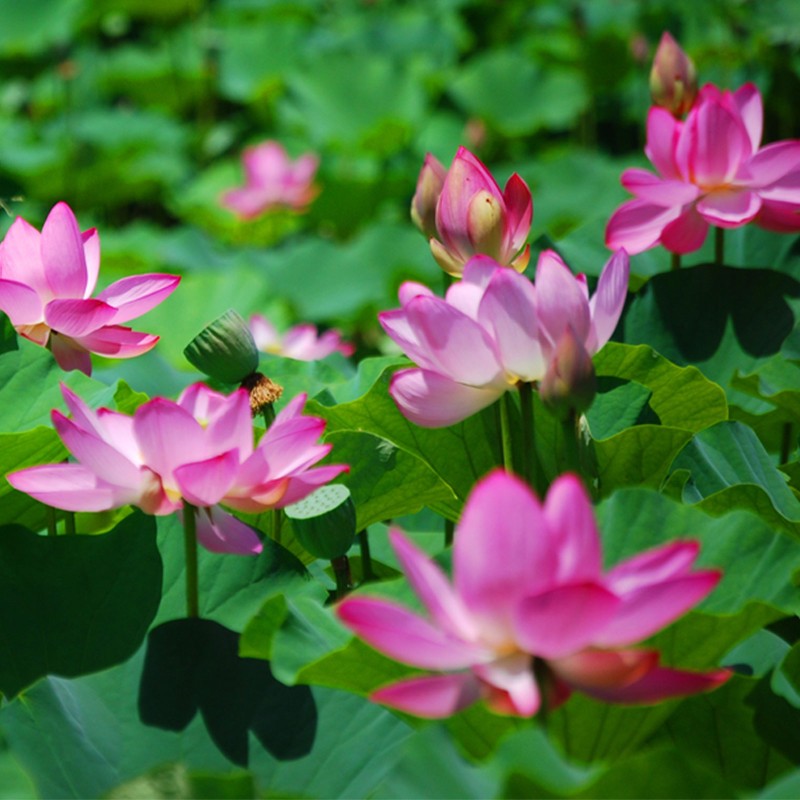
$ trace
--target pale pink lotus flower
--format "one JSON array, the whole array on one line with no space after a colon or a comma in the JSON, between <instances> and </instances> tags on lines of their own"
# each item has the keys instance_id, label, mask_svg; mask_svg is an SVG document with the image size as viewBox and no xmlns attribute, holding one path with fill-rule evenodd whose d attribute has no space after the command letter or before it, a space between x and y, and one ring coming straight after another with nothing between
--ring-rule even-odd
<instances>
[{"instance_id":1,"label":"pale pink lotus flower","mask_svg":"<svg viewBox=\"0 0 800 800\"><path fill-rule=\"evenodd\" d=\"M530 190L522 178L515 172L509 179L503 192L483 163L464 147L460 147L446 175L437 201L435 217L436 237L430 239L431 252L444 271L454 276L460 276L467 261L475 254L488 255L500 264L522 272L526 269L530 256L530 247L526 242L531 227L533 207Z\"/></svg>"},{"instance_id":2,"label":"pale pink lotus flower","mask_svg":"<svg viewBox=\"0 0 800 800\"><path fill-rule=\"evenodd\" d=\"M569 331L590 356L597 352L611 337L625 302L630 264L624 249L610 257L601 274L594 296L590 300L585 277L574 275L554 251L544 251L539 255L535 285L523 276L500 265L485 256L475 256L466 264L462 280L452 285L443 299L421 284L406 281L398 290L402 308L378 314L381 326L418 367L399 370L391 379L390 393L403 415L423 427L442 427L454 424L486 407L522 382L536 382L544 378L562 337Z\"/></svg>"},{"instance_id":3,"label":"pale pink lotus flower","mask_svg":"<svg viewBox=\"0 0 800 800\"><path fill-rule=\"evenodd\" d=\"M313 361L322 359L333 353L338 352L349 357L355 352L353 345L342 340L340 332L332 328L319 335L317 328L311 324L302 324L291 327L282 336L272 323L262 315L255 314L250 317L249 327L257 348L263 352L303 361Z\"/></svg>"},{"instance_id":4,"label":"pale pink lotus flower","mask_svg":"<svg viewBox=\"0 0 800 800\"><path fill-rule=\"evenodd\" d=\"M413 223L429 240L437 235L436 224L436 210L447 172L445 168L437 158L430 153L427 153L417 181L416 190L411 205L410 213Z\"/></svg>"},{"instance_id":5,"label":"pale pink lotus flower","mask_svg":"<svg viewBox=\"0 0 800 800\"><path fill-rule=\"evenodd\" d=\"M673 253L689 253L702 247L710 225L726 228L735 228L751 222L768 230L790 232L800 230L800 140L786 140L760 147L763 119L762 99L754 84L746 84L735 92L721 91L710 83L702 88L695 104L683 123L665 109L653 106L648 114L646 154L659 174L636 168L625 170L620 181L636 198L625 203L614 212L607 226L606 243L612 250L623 246L633 255L660 244Z\"/></svg>"},{"instance_id":6,"label":"pale pink lotus flower","mask_svg":"<svg viewBox=\"0 0 800 800\"><path fill-rule=\"evenodd\" d=\"M282 144L275 141L267 141L245 149L242 155L242 161L245 173L245 186L227 191L222 198L222 204L246 219L254 218L274 208L287 208L302 212L319 192L313 181L320 160L314 153L307 153L292 161Z\"/></svg>"},{"instance_id":7,"label":"pale pink lotus flower","mask_svg":"<svg viewBox=\"0 0 800 800\"><path fill-rule=\"evenodd\" d=\"M199 383L189 386L176 401L158 397L143 404L130 416L102 408L95 412L63 384L62 391L72 419L54 409L52 419L58 433L76 462L32 467L8 475L11 485L48 505L71 511L103 511L131 504L150 514L163 515L181 511L184 500L198 508L198 541L213 552L255 554L261 551L260 539L252 529L222 509L220 505L251 514L295 503L349 468L345 465L312 466L327 455L333 445L317 443L326 423L320 418L301 415L307 396L299 394L280 413L255 447L248 391L241 389L226 397Z\"/></svg>"},{"instance_id":8,"label":"pale pink lotus flower","mask_svg":"<svg viewBox=\"0 0 800 800\"><path fill-rule=\"evenodd\" d=\"M716 570L690 571L700 549L695 541L676 541L635 556L604 572L600 541L590 501L578 477L562 475L552 485L542 505L524 482L498 469L478 482L467 501L454 536L452 583L437 564L395 528L390 533L391 543L407 578L426 612L424 617L388 599L350 596L335 608L339 619L372 647L395 660L435 674L413 677L377 689L370 699L420 717L447 717L482 699L494 712L525 717L535 715L542 707L553 710L577 690L603 701L646 704L714 688L729 678L728 670L699 673L660 667L658 651L629 648L674 621L712 591L721 576Z\"/></svg>"},{"instance_id":9,"label":"pale pink lotus flower","mask_svg":"<svg viewBox=\"0 0 800 800\"><path fill-rule=\"evenodd\" d=\"M119 358L134 357L150 350L158 340L158 336L137 332L120 324L142 315L163 301L178 286L179 276L163 274L134 275L115 282L92 298L99 272L100 246L96 228L81 232L74 214L66 203L58 202L49 213L41 233L20 217L13 222L0 245L0 307L20 335L50 349L61 369L91 373L90 353Z\"/></svg>"},{"instance_id":10,"label":"pale pink lotus flower","mask_svg":"<svg viewBox=\"0 0 800 800\"><path fill-rule=\"evenodd\" d=\"M696 72L694 64L670 33L665 31L662 36L655 55L650 75L650 89L654 105L666 108L674 116L679 118L686 114L693 106L698 90Z\"/></svg>"}]
</instances>

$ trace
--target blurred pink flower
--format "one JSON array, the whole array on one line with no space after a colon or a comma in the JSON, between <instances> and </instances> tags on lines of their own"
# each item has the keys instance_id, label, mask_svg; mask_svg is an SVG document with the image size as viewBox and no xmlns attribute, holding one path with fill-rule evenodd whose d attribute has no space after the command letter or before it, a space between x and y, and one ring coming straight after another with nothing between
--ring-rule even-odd
<instances>
[{"instance_id":1,"label":"blurred pink flower","mask_svg":"<svg viewBox=\"0 0 800 800\"><path fill-rule=\"evenodd\" d=\"M693 61L686 54L670 33L665 31L662 36L655 55L650 75L650 89L654 105L663 107L676 117L681 117L689 111L694 103L698 91L696 72Z\"/></svg>"},{"instance_id":2,"label":"blurred pink flower","mask_svg":"<svg viewBox=\"0 0 800 800\"><path fill-rule=\"evenodd\" d=\"M727 670L698 673L660 667L657 651L628 648L674 621L712 591L721 576L717 571L690 571L699 549L695 541L678 541L644 552L603 573L601 545L589 498L576 476L562 476L553 483L542 506L524 482L499 470L479 481L468 498L454 536L452 584L439 566L395 529L390 532L391 542L407 578L428 614L423 617L390 600L351 595L336 607L338 618L372 647L402 663L437 673L403 680L378 689L370 698L413 715L434 718L451 716L482 698L494 712L525 717L559 706L576 690L606 702L649 703L715 688L730 677Z\"/></svg>"},{"instance_id":3,"label":"blurred pink flower","mask_svg":"<svg viewBox=\"0 0 800 800\"><path fill-rule=\"evenodd\" d=\"M339 352L348 357L354 353L353 345L342 340L340 332L332 328L319 335L316 326L309 324L301 324L293 327L281 335L271 322L261 315L253 314L250 319L250 330L257 347L261 351L304 361L312 361L322 359L334 352Z\"/></svg>"},{"instance_id":4,"label":"blurred pink flower","mask_svg":"<svg viewBox=\"0 0 800 800\"><path fill-rule=\"evenodd\" d=\"M280 412L257 445L253 446L253 429L248 393L242 389L226 397L199 383L188 387L176 401L156 397L140 406L132 417L106 409L92 410L64 385L61 390L72 416L71 420L55 409L51 418L62 440L77 462L32 467L8 475L10 485L49 505L71 511L101 511L132 504L151 514L162 515L180 511L184 500L199 508L197 538L210 551L249 554L261 552L261 541L252 529L220 508L218 503L250 514L295 503L348 468L344 464L312 468L333 446L316 443L326 424L321 418L301 415L306 397L297 396Z\"/></svg>"},{"instance_id":5,"label":"blurred pink flower","mask_svg":"<svg viewBox=\"0 0 800 800\"><path fill-rule=\"evenodd\" d=\"M402 413L415 424L425 427L442 427L455 424L487 406L521 382L535 382L544 378L561 339L569 331L589 356L595 353L610 339L621 313L626 296L629 271L628 256L623 249L611 257L602 272L594 295L590 300L584 276L575 277L554 251L542 251L538 261L535 286L524 276L501 266L486 256L474 256L464 268L463 279L450 287L444 300L419 283L407 282L400 287L399 296L402 308L378 314L383 329L418 366L394 373L389 391Z\"/></svg>"},{"instance_id":6,"label":"blurred pink flower","mask_svg":"<svg viewBox=\"0 0 800 800\"><path fill-rule=\"evenodd\" d=\"M318 190L312 182L320 161L315 154L307 153L293 161L279 142L267 141L244 150L242 157L245 174L245 187L227 191L223 196L222 204L246 219L254 218L276 207L290 208L301 211L316 197Z\"/></svg>"},{"instance_id":7,"label":"blurred pink flower","mask_svg":"<svg viewBox=\"0 0 800 800\"><path fill-rule=\"evenodd\" d=\"M612 250L623 246L633 255L660 244L673 253L688 253L699 249L705 240L709 225L732 228L751 222L769 230L788 232L800 230L800 140L785 140L760 148L763 116L762 99L755 85L747 84L735 92L723 91L708 83L701 90L697 101L684 122L675 119L665 108L651 107L648 118L646 154L657 170L657 175L642 169L627 169L622 176L622 183L636 198L625 203L614 212L607 226L606 243Z\"/></svg>"},{"instance_id":8,"label":"blurred pink flower","mask_svg":"<svg viewBox=\"0 0 800 800\"><path fill-rule=\"evenodd\" d=\"M98 276L100 256L99 238L95 228L82 232L70 207L61 201L50 212L40 233L20 217L13 222L0 245L0 310L6 313L19 335L50 349L59 365L66 370L76 369L91 375L91 353L120 358L137 356L151 349L158 340L158 336L136 332L119 324L140 316L162 302L178 285L180 278L174 275L152 274L130 276L113 283L95 298L90 297L95 288Z\"/></svg>"},{"instance_id":9,"label":"blurred pink flower","mask_svg":"<svg viewBox=\"0 0 800 800\"><path fill-rule=\"evenodd\" d=\"M436 206L435 225L438 236L430 239L431 253L445 272L455 276L460 276L467 261L475 254L488 255L502 265L511 267L522 273L528 265L531 247L526 244L532 220L532 200L530 191L520 176L514 172L502 192L487 168L466 148L460 147L445 177ZM436 174L435 165L426 161L426 165Z\"/></svg>"}]
</instances>

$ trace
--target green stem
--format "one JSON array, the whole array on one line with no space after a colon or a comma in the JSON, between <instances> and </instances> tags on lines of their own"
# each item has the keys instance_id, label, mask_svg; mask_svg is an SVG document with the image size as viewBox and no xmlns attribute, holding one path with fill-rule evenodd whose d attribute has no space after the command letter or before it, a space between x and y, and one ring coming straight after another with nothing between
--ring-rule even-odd
<instances>
[{"instance_id":1,"label":"green stem","mask_svg":"<svg viewBox=\"0 0 800 800\"><path fill-rule=\"evenodd\" d=\"M562 422L564 446L565 462L563 471L568 471L581 475L578 435L578 416L574 409L570 409L566 418Z\"/></svg>"},{"instance_id":2,"label":"green stem","mask_svg":"<svg viewBox=\"0 0 800 800\"><path fill-rule=\"evenodd\" d=\"M352 583L348 557L344 555L330 560L332 566L336 582L336 599L342 599L352 588Z\"/></svg>"},{"instance_id":3,"label":"green stem","mask_svg":"<svg viewBox=\"0 0 800 800\"><path fill-rule=\"evenodd\" d=\"M265 428L268 430L274 421L276 416L274 408L274 405L271 403L262 407L261 411L265 424Z\"/></svg>"},{"instance_id":4,"label":"green stem","mask_svg":"<svg viewBox=\"0 0 800 800\"><path fill-rule=\"evenodd\" d=\"M681 253L671 253L671 270L674 271L681 269Z\"/></svg>"},{"instance_id":5,"label":"green stem","mask_svg":"<svg viewBox=\"0 0 800 800\"><path fill-rule=\"evenodd\" d=\"M523 476L529 485L536 490L540 489L537 484L539 469L534 440L534 422L533 387L530 382L519 383L521 415L523 461Z\"/></svg>"},{"instance_id":6,"label":"green stem","mask_svg":"<svg viewBox=\"0 0 800 800\"><path fill-rule=\"evenodd\" d=\"M283 513L282 509L275 508L270 513L270 538L280 545L281 542L283 517Z\"/></svg>"},{"instance_id":7,"label":"green stem","mask_svg":"<svg viewBox=\"0 0 800 800\"><path fill-rule=\"evenodd\" d=\"M724 264L724 228L719 227L715 227L715 234L714 247L715 251L714 262L716 265L721 266Z\"/></svg>"},{"instance_id":8,"label":"green stem","mask_svg":"<svg viewBox=\"0 0 800 800\"><path fill-rule=\"evenodd\" d=\"M511 395L507 392L499 399L499 406L501 437L501 443L503 463L504 469L509 473L513 473L513 454L509 404L511 401Z\"/></svg>"},{"instance_id":9,"label":"green stem","mask_svg":"<svg viewBox=\"0 0 800 800\"><path fill-rule=\"evenodd\" d=\"M74 512L69 511L65 513L65 533L68 535L76 535L76 527L75 516Z\"/></svg>"},{"instance_id":10,"label":"green stem","mask_svg":"<svg viewBox=\"0 0 800 800\"><path fill-rule=\"evenodd\" d=\"M358 533L358 539L361 558L362 582L366 582L375 580L376 576L373 570L369 540L367 530L363 530Z\"/></svg>"},{"instance_id":11,"label":"green stem","mask_svg":"<svg viewBox=\"0 0 800 800\"><path fill-rule=\"evenodd\" d=\"M780 464L786 464L789 460L791 453L791 448L793 436L793 422L785 422L782 431L781 449L780 458Z\"/></svg>"},{"instance_id":12,"label":"green stem","mask_svg":"<svg viewBox=\"0 0 800 800\"><path fill-rule=\"evenodd\" d=\"M58 536L57 530L56 513L55 508L47 506L46 509L47 536Z\"/></svg>"},{"instance_id":13,"label":"green stem","mask_svg":"<svg viewBox=\"0 0 800 800\"><path fill-rule=\"evenodd\" d=\"M445 545L446 547L452 545L453 541L454 534L455 524L452 520L446 519L444 521L444 533Z\"/></svg>"},{"instance_id":14,"label":"green stem","mask_svg":"<svg viewBox=\"0 0 800 800\"><path fill-rule=\"evenodd\" d=\"M442 285L443 291L446 295L447 290L452 284L455 280L453 276L448 273L443 272L443 283Z\"/></svg>"},{"instance_id":15,"label":"green stem","mask_svg":"<svg viewBox=\"0 0 800 800\"><path fill-rule=\"evenodd\" d=\"M184 500L183 511L184 540L186 571L186 600L187 618L199 618L198 561L196 526L196 508Z\"/></svg>"}]
</instances>

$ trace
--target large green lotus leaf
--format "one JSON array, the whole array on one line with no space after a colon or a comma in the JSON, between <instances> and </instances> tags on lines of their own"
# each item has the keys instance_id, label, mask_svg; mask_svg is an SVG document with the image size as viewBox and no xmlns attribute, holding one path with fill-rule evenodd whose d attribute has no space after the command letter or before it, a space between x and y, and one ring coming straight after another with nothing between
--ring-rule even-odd
<instances>
[{"instance_id":1,"label":"large green lotus leaf","mask_svg":"<svg viewBox=\"0 0 800 800\"><path fill-rule=\"evenodd\" d=\"M800 518L800 501L788 485L784 474L779 471L754 432L741 423L733 421L718 424L695 435L673 462L671 470L687 470L692 478L683 488L684 501L699 503L702 508L710 513L721 513L732 508L744 508L754 511L771 524L797 535Z\"/></svg>"},{"instance_id":2,"label":"large green lotus leaf","mask_svg":"<svg viewBox=\"0 0 800 800\"><path fill-rule=\"evenodd\" d=\"M800 793L800 769L796 768L794 771L788 772L769 784L755 796L761 800L782 800L795 797Z\"/></svg>"},{"instance_id":3,"label":"large green lotus leaf","mask_svg":"<svg viewBox=\"0 0 800 800\"><path fill-rule=\"evenodd\" d=\"M25 771L10 751L4 750L0 755L0 800L37 800L38 796L33 780Z\"/></svg>"},{"instance_id":4,"label":"large green lotus leaf","mask_svg":"<svg viewBox=\"0 0 800 800\"><path fill-rule=\"evenodd\" d=\"M13 654L0 665L0 691L11 697L46 674L75 676L104 669L127 658L137 650L156 612L161 595L162 565L156 542L156 531L153 519L137 512L125 519L113 530L102 536L73 536L40 537L21 527L7 526L0 530L0 563L3 574L0 583L0 634L5 652Z\"/></svg>"},{"instance_id":5,"label":"large green lotus leaf","mask_svg":"<svg viewBox=\"0 0 800 800\"><path fill-rule=\"evenodd\" d=\"M6 58L21 55L29 56L46 51L55 45L66 43L71 39L74 28L80 16L88 6L85 0L39 0L33 3L22 5L12 3L3 8L3 25L0 34L0 53Z\"/></svg>"},{"instance_id":6,"label":"large green lotus leaf","mask_svg":"<svg viewBox=\"0 0 800 800\"><path fill-rule=\"evenodd\" d=\"M484 119L506 136L522 136L531 134L542 129L563 130L571 127L585 108L589 99L585 83L581 74L574 68L550 64L546 70L539 67L517 48L506 47L473 56L464 66L449 87L449 92L461 108L470 115Z\"/></svg>"},{"instance_id":7,"label":"large green lotus leaf","mask_svg":"<svg viewBox=\"0 0 800 800\"><path fill-rule=\"evenodd\" d=\"M635 296L618 329L617 335L631 343L647 343L667 358L680 365L693 364L728 391L730 397L748 411L766 410L763 405L730 387L731 379L737 370L750 372L779 350L794 326L800 295L800 284L794 277L765 269L743 269L705 265L657 275Z\"/></svg>"}]
</instances>

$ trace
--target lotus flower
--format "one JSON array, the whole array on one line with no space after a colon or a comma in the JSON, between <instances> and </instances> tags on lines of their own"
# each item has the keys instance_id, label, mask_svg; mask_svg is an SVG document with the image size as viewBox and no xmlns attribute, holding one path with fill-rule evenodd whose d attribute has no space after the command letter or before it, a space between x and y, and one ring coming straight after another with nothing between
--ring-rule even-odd
<instances>
[{"instance_id":1,"label":"lotus flower","mask_svg":"<svg viewBox=\"0 0 800 800\"><path fill-rule=\"evenodd\" d=\"M627 254L622 249L605 264L594 296L590 300L584 276L575 277L554 251L544 251L539 257L535 283L483 256L476 256L464 267L463 280L451 286L443 300L419 283L405 282L398 291L402 309L379 313L379 321L388 334L418 366L394 373L389 391L402 413L415 424L425 427L442 427L455 424L494 402L520 382L535 382L543 379L567 330L590 356L598 351L609 339L619 319L626 295L629 267Z\"/></svg>"},{"instance_id":2,"label":"lotus flower","mask_svg":"<svg viewBox=\"0 0 800 800\"><path fill-rule=\"evenodd\" d=\"M665 108L676 117L683 117L693 106L697 93L697 81L695 68L692 61L668 32L664 32L657 49L650 75L650 88L654 105Z\"/></svg>"},{"instance_id":3,"label":"lotus flower","mask_svg":"<svg viewBox=\"0 0 800 800\"><path fill-rule=\"evenodd\" d=\"M437 236L436 223L436 209L446 176L447 170L436 157L429 153L425 157L423 166L419 174L415 193L411 206L411 218L415 225L429 240Z\"/></svg>"},{"instance_id":4,"label":"lotus flower","mask_svg":"<svg viewBox=\"0 0 800 800\"><path fill-rule=\"evenodd\" d=\"M256 217L276 207L302 210L317 196L317 190L312 181L319 164L318 156L308 152L292 162L283 146L276 141L267 141L244 150L242 158L246 181L245 187L231 190L223 194L222 203L243 218L248 219Z\"/></svg>"},{"instance_id":5,"label":"lotus flower","mask_svg":"<svg viewBox=\"0 0 800 800\"><path fill-rule=\"evenodd\" d=\"M439 567L395 528L390 533L391 543L406 575L427 614L423 617L390 600L351 595L336 607L339 619L372 647L398 661L436 674L410 678L381 688L370 696L373 700L414 715L434 718L450 716L482 698L494 712L525 717L535 715L541 707L556 708L576 690L608 702L653 703L667 698L712 689L728 679L728 670L698 673L660 667L657 651L629 647L652 635L690 609L713 589L721 575L714 570L690 571L699 549L694 541L679 541L642 553L604 572L600 542L589 499L577 477L566 475L553 482L543 506L522 481L499 470L482 479L471 492L454 535L452 584Z\"/></svg>"},{"instance_id":6,"label":"lotus flower","mask_svg":"<svg viewBox=\"0 0 800 800\"><path fill-rule=\"evenodd\" d=\"M697 101L684 122L675 119L668 110L656 107L651 108L648 116L646 153L659 175L640 169L627 169L622 176L622 184L637 198L625 203L615 211L607 226L606 243L612 249L622 247L635 254L660 244L673 253L688 253L701 248L710 225L731 229L752 222L769 230L788 232L800 230L800 140L787 140L760 147L763 113L761 96L754 84L747 84L735 92L722 91L710 84L703 87Z\"/></svg>"},{"instance_id":7,"label":"lotus flower","mask_svg":"<svg viewBox=\"0 0 800 800\"><path fill-rule=\"evenodd\" d=\"M438 237L430 240L432 254L445 272L455 276L460 276L467 261L475 254L486 254L504 266L510 266L519 272L525 271L530 257L530 246L526 244L532 220L532 202L530 190L519 175L513 174L502 191L486 167L464 147L460 147L447 173L436 205L435 224ZM430 164L431 169L435 174L435 168Z\"/></svg>"},{"instance_id":8,"label":"lotus flower","mask_svg":"<svg viewBox=\"0 0 800 800\"><path fill-rule=\"evenodd\" d=\"M259 350L303 361L313 361L322 359L335 352L339 352L346 356L351 356L354 351L354 346L342 340L340 332L334 329L329 330L320 335L314 325L302 324L292 327L282 336L271 322L261 315L254 314L250 319L250 330Z\"/></svg>"},{"instance_id":9,"label":"lotus flower","mask_svg":"<svg viewBox=\"0 0 800 800\"><path fill-rule=\"evenodd\" d=\"M59 365L66 370L76 369L91 375L91 353L122 358L137 356L153 348L159 337L134 331L121 325L158 305L175 289L180 280L178 276L159 274L130 276L113 283L95 298L91 297L97 283L100 255L99 237L95 228L82 232L70 207L61 201L49 213L41 233L20 217L13 222L0 246L0 310L6 313L19 335L50 349Z\"/></svg>"},{"instance_id":10,"label":"lotus flower","mask_svg":"<svg viewBox=\"0 0 800 800\"><path fill-rule=\"evenodd\" d=\"M106 409L92 410L64 385L61 389L73 419L55 410L51 414L57 431L77 462L33 467L8 475L11 485L49 505L71 511L101 511L132 504L151 514L164 515L181 510L184 500L199 508L197 533L199 542L212 552L256 553L261 550L260 540L252 529L221 509L218 503L250 514L295 503L348 468L342 464L312 468L332 447L316 443L326 423L318 418L301 415L306 395L295 397L280 413L254 448L249 397L244 389L226 397L197 383L187 388L176 402L157 397L140 406L132 417Z\"/></svg>"}]
</instances>

